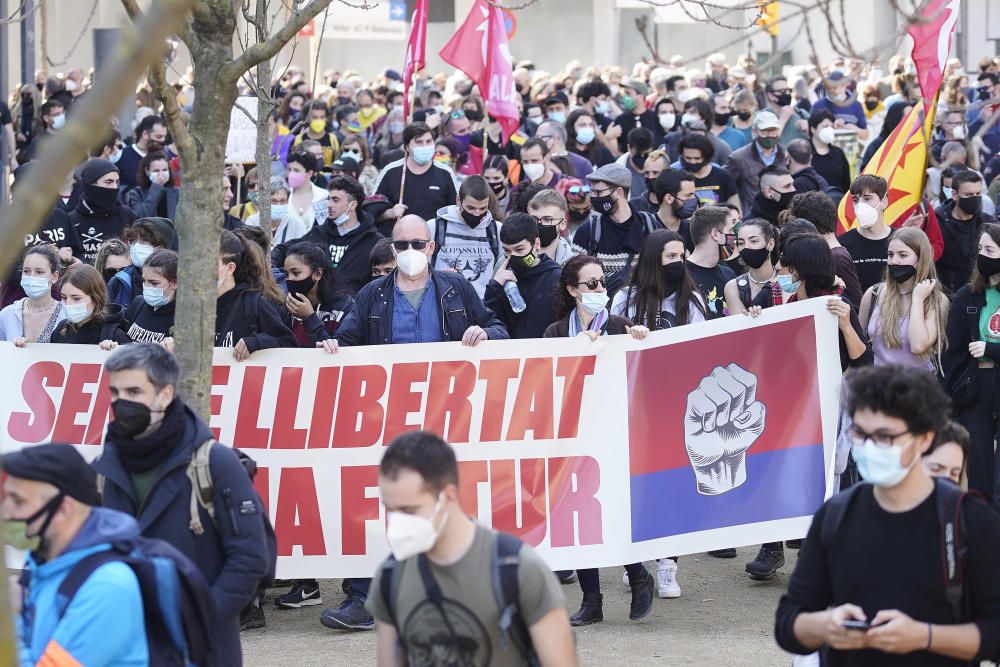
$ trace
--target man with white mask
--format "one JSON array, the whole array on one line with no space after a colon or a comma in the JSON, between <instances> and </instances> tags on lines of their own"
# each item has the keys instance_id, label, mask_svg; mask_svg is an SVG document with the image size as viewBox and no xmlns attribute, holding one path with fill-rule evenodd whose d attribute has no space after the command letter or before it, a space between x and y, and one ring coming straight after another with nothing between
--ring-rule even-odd
<instances>
[{"instance_id":1,"label":"man with white mask","mask_svg":"<svg viewBox=\"0 0 1000 667\"><path fill-rule=\"evenodd\" d=\"M823 665L967 665L996 659L1000 652L1000 580L995 575L995 555L1000 547L1000 516L978 497L963 497L963 490L949 480L930 478L921 461L937 447L935 435L947 425L949 399L933 374L919 368L887 365L854 370L850 376L847 410L852 422L847 431L855 461L865 481L831 498L815 515L776 615L775 636L780 647L799 656L820 650Z\"/></svg>"},{"instance_id":2,"label":"man with white mask","mask_svg":"<svg viewBox=\"0 0 1000 667\"><path fill-rule=\"evenodd\" d=\"M433 646L434 664L487 664L502 667L531 664L574 667L577 663L573 638L559 582L541 558L519 540L476 523L460 506L458 466L453 449L437 435L423 431L401 434L387 447L379 468L379 489L388 516L387 539L393 555L379 570L368 605L376 620L376 657L379 667L416 663Z\"/></svg>"},{"instance_id":3,"label":"man with white mask","mask_svg":"<svg viewBox=\"0 0 1000 667\"><path fill-rule=\"evenodd\" d=\"M862 291L882 281L886 267L889 239L892 229L884 222L884 212L888 205L887 190L887 183L881 176L862 174L855 178L850 187L850 196L859 226L839 236L838 240L850 253L856 268Z\"/></svg>"},{"instance_id":4,"label":"man with white mask","mask_svg":"<svg viewBox=\"0 0 1000 667\"><path fill-rule=\"evenodd\" d=\"M370 282L357 294L354 304L336 331L336 336L316 345L335 355L341 345L349 346L454 341L473 348L487 339L509 339L508 332L496 315L482 303L474 287L461 273L431 270L429 263L435 247L427 221L415 215L404 215L393 227L392 243L397 269L390 274ZM375 623L364 605L369 593L371 579L348 579L345 586L348 597L338 609L325 609L320 619L326 627L349 630L372 629Z\"/></svg>"}]
</instances>

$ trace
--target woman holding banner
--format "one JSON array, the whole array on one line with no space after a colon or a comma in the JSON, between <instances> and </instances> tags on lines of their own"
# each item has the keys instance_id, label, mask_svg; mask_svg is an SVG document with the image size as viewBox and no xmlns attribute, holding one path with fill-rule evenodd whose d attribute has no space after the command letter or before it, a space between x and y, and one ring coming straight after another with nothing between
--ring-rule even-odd
<instances>
[{"instance_id":1,"label":"woman holding banner","mask_svg":"<svg viewBox=\"0 0 1000 667\"><path fill-rule=\"evenodd\" d=\"M629 334L637 340L643 340L650 332L646 326L633 326L627 318L608 314L607 278L600 260L590 256L577 256L566 262L561 271L555 302L555 314L559 319L546 329L544 338L585 336L594 341L605 335ZM599 572L597 568L577 570L583 597L581 608L569 618L572 626L583 626L603 621L603 597L600 591ZM649 614L653 601L653 578L641 563L626 564L632 594L629 619L638 620Z\"/></svg>"},{"instance_id":2,"label":"woman holding banner","mask_svg":"<svg viewBox=\"0 0 1000 667\"><path fill-rule=\"evenodd\" d=\"M737 235L736 244L739 258L748 270L727 283L724 290L729 316L744 313L754 306L765 308L783 303L785 299L778 280L778 273L774 263L778 238L777 229L767 221L760 218L751 218L737 224L735 230Z\"/></svg>"},{"instance_id":3,"label":"woman holding banner","mask_svg":"<svg viewBox=\"0 0 1000 667\"><path fill-rule=\"evenodd\" d=\"M178 256L176 252L165 249L155 250L146 260L142 268L142 293L133 299L125 314L128 337L134 342L153 342L162 344L167 350L173 352L173 332L175 320L175 302L177 287Z\"/></svg>"},{"instance_id":4,"label":"woman holding banner","mask_svg":"<svg viewBox=\"0 0 1000 667\"><path fill-rule=\"evenodd\" d=\"M121 344L127 344L132 342L122 327L124 321L121 306L109 303L106 285L95 268L89 265L77 265L66 272L60 283L60 292L66 319L59 323L52 335L50 342L65 344L99 344L102 349L110 350Z\"/></svg>"},{"instance_id":5,"label":"woman holding banner","mask_svg":"<svg viewBox=\"0 0 1000 667\"><path fill-rule=\"evenodd\" d=\"M66 319L62 304L51 296L52 288L59 279L60 257L50 246L36 246L28 249L22 262L20 284L27 296L5 307L0 313L0 340L14 342L17 347L22 347L28 343L49 343L51 336L59 323Z\"/></svg>"}]
</instances>

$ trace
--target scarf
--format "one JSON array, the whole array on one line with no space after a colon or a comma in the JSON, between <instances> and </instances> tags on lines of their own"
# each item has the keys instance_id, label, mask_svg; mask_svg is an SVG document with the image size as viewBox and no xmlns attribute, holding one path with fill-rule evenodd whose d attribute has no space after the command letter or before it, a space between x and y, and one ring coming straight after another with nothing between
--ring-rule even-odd
<instances>
[{"instance_id":1,"label":"scarf","mask_svg":"<svg viewBox=\"0 0 1000 667\"><path fill-rule=\"evenodd\" d=\"M569 337L575 337L582 331L586 330L595 331L601 331L601 335L608 335L606 331L609 315L607 310L603 310L595 316L588 327L584 328L577 309L573 309L569 319Z\"/></svg>"},{"instance_id":2,"label":"scarf","mask_svg":"<svg viewBox=\"0 0 1000 667\"><path fill-rule=\"evenodd\" d=\"M129 438L117 433L114 422L109 423L107 438L108 442L116 451L124 469L131 474L147 472L162 465L180 441L184 431L184 412L182 400L176 399L167 407L160 427L142 439Z\"/></svg>"}]
</instances>

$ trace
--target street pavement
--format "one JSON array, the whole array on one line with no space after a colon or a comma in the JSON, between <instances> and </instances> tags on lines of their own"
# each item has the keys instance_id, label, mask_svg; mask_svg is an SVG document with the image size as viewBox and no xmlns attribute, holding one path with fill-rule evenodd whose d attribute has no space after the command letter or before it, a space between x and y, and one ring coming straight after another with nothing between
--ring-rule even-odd
<instances>
[{"instance_id":1,"label":"street pavement","mask_svg":"<svg viewBox=\"0 0 1000 667\"><path fill-rule=\"evenodd\" d=\"M786 549L786 564L771 582L753 582L744 571L744 565L756 555L758 546L739 548L737 559L723 560L700 554L680 557L678 580L684 593L680 599L656 600L651 614L639 622L628 621L629 592L622 582L622 568L609 568L601 570L605 622L575 630L581 665L687 665L756 667L791 664L791 657L777 646L773 637L774 612L796 562L797 551ZM267 593L267 627L242 633L245 665L256 667L361 667L374 664L374 632L340 632L325 628L319 621L322 605L292 611L275 609L272 598L284 591L273 589ZM337 606L343 598L339 580L321 581L324 606ZM571 614L582 600L578 584L563 587ZM656 563L645 564L652 573Z\"/></svg>"}]
</instances>

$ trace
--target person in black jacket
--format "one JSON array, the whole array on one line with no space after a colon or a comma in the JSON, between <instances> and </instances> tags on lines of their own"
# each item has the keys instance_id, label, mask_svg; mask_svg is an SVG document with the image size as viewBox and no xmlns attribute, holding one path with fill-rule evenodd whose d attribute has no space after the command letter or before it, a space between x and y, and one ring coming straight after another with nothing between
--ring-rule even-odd
<instances>
[{"instance_id":1,"label":"person in black jacket","mask_svg":"<svg viewBox=\"0 0 1000 667\"><path fill-rule=\"evenodd\" d=\"M100 345L102 349L110 350L121 344L132 343L123 327L122 307L108 303L107 289L100 275L95 268L89 265L77 265L66 272L60 282L60 292L66 318L56 326L51 338L51 343Z\"/></svg>"},{"instance_id":2,"label":"person in black jacket","mask_svg":"<svg viewBox=\"0 0 1000 667\"><path fill-rule=\"evenodd\" d=\"M970 170L962 170L955 173L952 180L952 200L945 202L934 211L939 223L944 243L943 253L937 263L938 274L943 284L954 293L968 282L977 252L977 243L980 236L981 224L994 221L982 212L981 204L983 185L979 174Z\"/></svg>"},{"instance_id":3,"label":"person in black jacket","mask_svg":"<svg viewBox=\"0 0 1000 667\"><path fill-rule=\"evenodd\" d=\"M329 268L327 250L313 242L299 241L290 245L284 261L283 270L287 277L285 283L287 293L284 304L289 325L300 347L314 348L324 340L331 338L354 302L353 298L344 288L336 269Z\"/></svg>"},{"instance_id":4,"label":"person in black jacket","mask_svg":"<svg viewBox=\"0 0 1000 667\"><path fill-rule=\"evenodd\" d=\"M124 229L132 224L136 218L136 214L129 208L120 204L118 197L119 177L119 168L108 160L96 159L86 162L80 171L80 181L83 187L83 195L75 210L69 213L69 220L75 227L82 241L83 255L80 259L89 264L93 264L100 246L105 240L122 236Z\"/></svg>"},{"instance_id":5,"label":"person in black jacket","mask_svg":"<svg viewBox=\"0 0 1000 667\"><path fill-rule=\"evenodd\" d=\"M173 333L174 329L177 281L178 255L171 250L161 249L156 251L146 259L142 271L142 294L133 299L125 314L128 337L135 342L150 342L161 343L169 351L173 352Z\"/></svg>"},{"instance_id":6,"label":"person in black jacket","mask_svg":"<svg viewBox=\"0 0 1000 667\"><path fill-rule=\"evenodd\" d=\"M245 361L256 350L285 347L297 347L294 336L284 323L278 311L261 293L266 268L258 261L259 254L251 252L237 235L224 229L221 236L218 275L218 292L215 333L215 347L230 347L234 349L233 356L238 361Z\"/></svg>"},{"instance_id":7,"label":"person in black jacket","mask_svg":"<svg viewBox=\"0 0 1000 667\"><path fill-rule=\"evenodd\" d=\"M142 294L142 269L148 257L158 249L176 247L176 238L173 223L165 218L150 217L138 219L133 225L125 230L124 239L129 245L129 253L131 264L114 275L108 282L109 299L112 303L126 307L130 305L134 296Z\"/></svg>"},{"instance_id":8,"label":"person in black jacket","mask_svg":"<svg viewBox=\"0 0 1000 667\"><path fill-rule=\"evenodd\" d=\"M140 217L158 217L174 220L179 199L179 189L173 186L167 155L161 151L149 153L140 161L136 178L138 185L126 192L126 203Z\"/></svg>"},{"instance_id":9,"label":"person in black jacket","mask_svg":"<svg viewBox=\"0 0 1000 667\"><path fill-rule=\"evenodd\" d=\"M977 255L970 283L960 288L953 298L946 330L948 345L942 356L942 369L956 405L956 418L970 433L970 443L967 471L969 488L979 491L996 506L1000 506L1000 466L994 450L994 442L1000 432L1000 421L995 413L1000 396L1000 294L1000 224L986 223L980 229Z\"/></svg>"},{"instance_id":10,"label":"person in black jacket","mask_svg":"<svg viewBox=\"0 0 1000 667\"><path fill-rule=\"evenodd\" d=\"M434 247L427 221L415 215L405 215L397 221L393 229L393 248L398 268L387 276L372 280L358 293L354 304L336 332L336 337L322 342L321 346L329 353L336 353L340 346L452 341L473 347L488 339L508 339L508 332L493 312L484 305L471 284L460 273L432 271L428 259L433 255ZM345 584L348 596L338 609L324 609L320 620L325 626L335 629L369 630L374 628L374 620L365 607L371 579L348 579Z\"/></svg>"},{"instance_id":11,"label":"person in black jacket","mask_svg":"<svg viewBox=\"0 0 1000 667\"><path fill-rule=\"evenodd\" d=\"M491 309L504 324L512 339L541 338L550 324L555 321L553 301L561 270L557 264L540 250L539 223L534 217L524 213L513 213L506 219L500 231L500 238L503 249L507 256L501 267L487 284L484 301L486 306ZM515 312L505 291L507 282L512 282L526 305L522 312Z\"/></svg>"},{"instance_id":12,"label":"person in black jacket","mask_svg":"<svg viewBox=\"0 0 1000 667\"><path fill-rule=\"evenodd\" d=\"M265 532L265 510L238 455L229 447L213 445L208 454L208 467L212 482L214 519L203 506L195 506L202 532L192 528L192 484L187 473L196 450L214 439L207 425L176 395L179 366L173 355L154 343L138 343L118 349L105 363L114 421L109 424L103 454L92 466L104 480L101 505L137 517L143 536L166 540L196 564L207 581L214 604L214 656L219 665L242 665L239 611L257 595L258 586L273 566Z\"/></svg>"},{"instance_id":13,"label":"person in black jacket","mask_svg":"<svg viewBox=\"0 0 1000 667\"><path fill-rule=\"evenodd\" d=\"M313 242L329 252L329 268L337 271L351 295L356 294L370 279L369 256L374 245L382 236L376 229L373 218L360 210L365 198L364 188L353 178L343 176L332 178L328 187L328 216L322 224L315 226L297 241ZM271 253L272 265L279 268L283 266L288 249L288 244L278 244Z\"/></svg>"}]
</instances>

